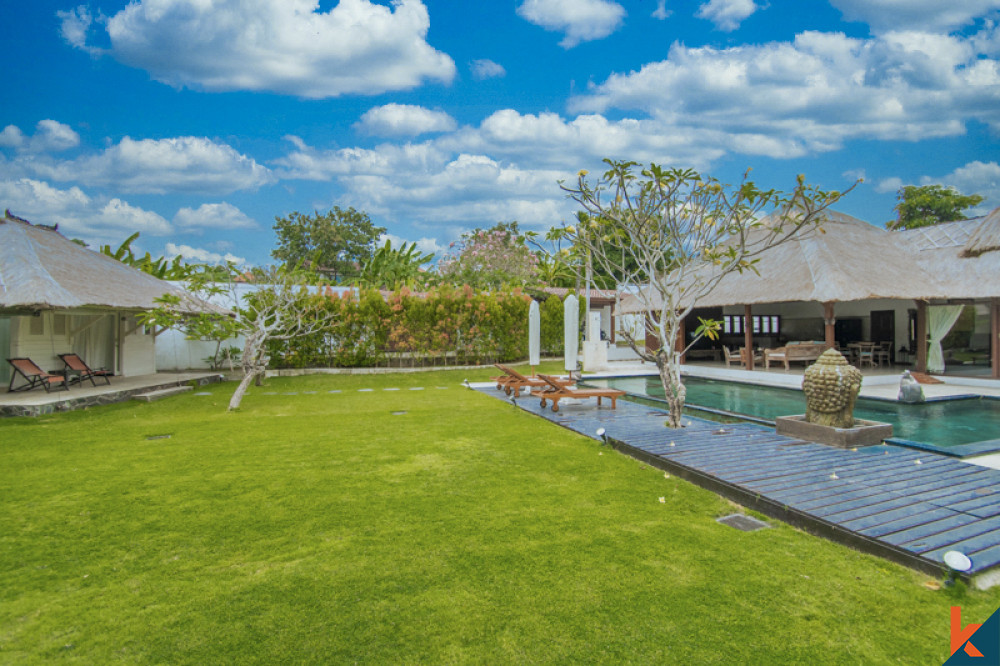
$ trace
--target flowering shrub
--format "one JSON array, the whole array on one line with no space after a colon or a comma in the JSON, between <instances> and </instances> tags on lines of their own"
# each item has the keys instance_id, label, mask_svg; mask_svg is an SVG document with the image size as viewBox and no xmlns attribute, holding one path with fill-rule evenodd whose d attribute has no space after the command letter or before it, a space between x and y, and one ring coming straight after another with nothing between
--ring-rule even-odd
<instances>
[{"instance_id":1,"label":"flowering shrub","mask_svg":"<svg viewBox=\"0 0 1000 666\"><path fill-rule=\"evenodd\" d=\"M534 280L538 265L538 258L528 247L523 236L518 232L516 222L508 225L502 224L488 230L478 230L464 235L461 241L451 244L456 253L447 255L438 262L438 271L444 281L456 284L465 284L481 289L495 289L505 285L526 285Z\"/></svg>"}]
</instances>

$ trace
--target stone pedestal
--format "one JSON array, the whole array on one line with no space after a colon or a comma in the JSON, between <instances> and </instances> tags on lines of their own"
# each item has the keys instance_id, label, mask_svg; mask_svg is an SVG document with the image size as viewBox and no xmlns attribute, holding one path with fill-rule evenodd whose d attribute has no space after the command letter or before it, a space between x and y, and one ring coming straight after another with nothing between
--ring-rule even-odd
<instances>
[{"instance_id":1,"label":"stone pedestal","mask_svg":"<svg viewBox=\"0 0 1000 666\"><path fill-rule=\"evenodd\" d=\"M855 419L853 428L839 428L809 423L804 415L796 415L775 418L776 433L783 435L842 448L862 447L880 444L887 438L892 436L893 428L892 424Z\"/></svg>"},{"instance_id":2,"label":"stone pedestal","mask_svg":"<svg viewBox=\"0 0 1000 666\"><path fill-rule=\"evenodd\" d=\"M583 342L583 369L587 372L598 372L608 370L608 345L606 341L597 340Z\"/></svg>"}]
</instances>

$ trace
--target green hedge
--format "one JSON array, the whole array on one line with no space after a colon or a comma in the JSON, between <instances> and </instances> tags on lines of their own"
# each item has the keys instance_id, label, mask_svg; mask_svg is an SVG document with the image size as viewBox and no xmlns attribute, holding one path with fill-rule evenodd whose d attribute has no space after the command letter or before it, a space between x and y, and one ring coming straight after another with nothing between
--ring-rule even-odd
<instances>
[{"instance_id":1,"label":"green hedge","mask_svg":"<svg viewBox=\"0 0 1000 666\"><path fill-rule=\"evenodd\" d=\"M377 291L368 290L352 295L318 295L313 298L326 300L325 306L336 313L337 325L314 336L269 343L270 366L278 368L322 367L354 367L488 364L526 359L528 351L528 315L531 298L518 289L508 292L475 293L471 288L442 287L417 296L405 288L385 297ZM562 352L562 300L553 296L541 304L541 349L548 355Z\"/></svg>"}]
</instances>

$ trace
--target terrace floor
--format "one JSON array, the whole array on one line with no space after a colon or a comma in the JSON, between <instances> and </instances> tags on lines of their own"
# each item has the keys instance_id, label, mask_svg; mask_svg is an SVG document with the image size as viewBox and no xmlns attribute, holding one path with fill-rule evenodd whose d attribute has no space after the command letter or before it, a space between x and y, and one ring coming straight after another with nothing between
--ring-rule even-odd
<instances>
[{"instance_id":1,"label":"terrace floor","mask_svg":"<svg viewBox=\"0 0 1000 666\"><path fill-rule=\"evenodd\" d=\"M127 401L139 394L187 384L203 385L220 381L222 376L217 372L204 371L200 372L166 372L128 377L110 377L110 385L97 378L97 386L93 386L88 382L84 384L72 384L69 390L54 389L48 394L41 388L23 392L7 392L0 390L0 416L37 416L43 414L81 409L92 406Z\"/></svg>"},{"instance_id":2,"label":"terrace floor","mask_svg":"<svg viewBox=\"0 0 1000 666\"><path fill-rule=\"evenodd\" d=\"M678 431L665 429L663 411L622 400L615 411L589 400L574 404L561 401L558 414L540 407L539 400L524 393L515 406L592 438L601 427L615 448L746 506L810 532L935 575L943 573L942 555L951 549L961 551L972 559L971 579L980 589L1000 584L1000 472L949 457L891 445L845 450L777 435L773 429L752 424L721 424L696 418L685 418L688 426ZM476 390L501 399L509 399L492 384L472 385Z\"/></svg>"}]
</instances>

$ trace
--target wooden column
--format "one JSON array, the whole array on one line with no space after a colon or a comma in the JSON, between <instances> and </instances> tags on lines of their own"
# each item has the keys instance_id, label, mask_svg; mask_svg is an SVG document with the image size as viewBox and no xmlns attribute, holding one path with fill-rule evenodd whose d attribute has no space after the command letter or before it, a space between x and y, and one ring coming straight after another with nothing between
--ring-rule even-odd
<instances>
[{"instance_id":1,"label":"wooden column","mask_svg":"<svg viewBox=\"0 0 1000 666\"><path fill-rule=\"evenodd\" d=\"M1000 299L994 297L991 301L991 359L992 377L995 379L1000 379Z\"/></svg>"},{"instance_id":2,"label":"wooden column","mask_svg":"<svg viewBox=\"0 0 1000 666\"><path fill-rule=\"evenodd\" d=\"M650 332L648 324L647 323L645 338L646 352L652 353L659 349L660 347L658 336ZM648 320L653 319L647 315L646 315Z\"/></svg>"},{"instance_id":3,"label":"wooden column","mask_svg":"<svg viewBox=\"0 0 1000 666\"><path fill-rule=\"evenodd\" d=\"M927 334L927 311L928 305L926 301L919 300L915 302L917 306L916 323L916 328L915 361L914 370L918 372L927 372L927 357L928 353Z\"/></svg>"},{"instance_id":4,"label":"wooden column","mask_svg":"<svg viewBox=\"0 0 1000 666\"><path fill-rule=\"evenodd\" d=\"M744 343L746 350L746 370L754 370L753 337L752 314L752 306L745 304L744 335Z\"/></svg>"},{"instance_id":5,"label":"wooden column","mask_svg":"<svg viewBox=\"0 0 1000 666\"><path fill-rule=\"evenodd\" d=\"M833 301L823 302L825 333L825 344L828 349L836 346L835 329L835 305Z\"/></svg>"}]
</instances>

